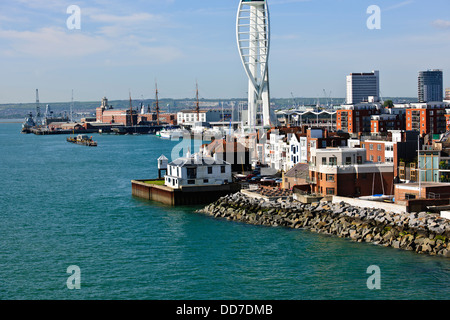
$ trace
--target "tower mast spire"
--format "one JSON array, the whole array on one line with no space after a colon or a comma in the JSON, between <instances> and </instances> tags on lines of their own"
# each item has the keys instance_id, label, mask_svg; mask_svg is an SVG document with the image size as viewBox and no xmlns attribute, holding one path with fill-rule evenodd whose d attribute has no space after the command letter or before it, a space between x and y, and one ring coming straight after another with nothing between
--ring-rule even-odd
<instances>
[{"instance_id":1,"label":"tower mast spire","mask_svg":"<svg viewBox=\"0 0 450 320\"><path fill-rule=\"evenodd\" d=\"M261 106L263 118L262 125L267 127L271 125L270 112L269 80L268 61L270 45L270 23L268 6L266 0L254 1L241 0L240 3L237 16L237 40L240 57L249 80L248 99L248 121L247 126L250 131L254 131L257 124L257 115L258 107Z\"/></svg>"}]
</instances>

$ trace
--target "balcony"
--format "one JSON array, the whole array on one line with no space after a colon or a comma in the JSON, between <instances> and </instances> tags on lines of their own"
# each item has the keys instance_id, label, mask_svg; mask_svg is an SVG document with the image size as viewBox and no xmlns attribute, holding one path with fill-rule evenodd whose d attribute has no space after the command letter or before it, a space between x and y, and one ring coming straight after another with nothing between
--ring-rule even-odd
<instances>
[{"instance_id":1,"label":"balcony","mask_svg":"<svg viewBox=\"0 0 450 320\"><path fill-rule=\"evenodd\" d=\"M308 184L317 184L317 180L316 178L312 178L308 177L309 178L305 179Z\"/></svg>"}]
</instances>

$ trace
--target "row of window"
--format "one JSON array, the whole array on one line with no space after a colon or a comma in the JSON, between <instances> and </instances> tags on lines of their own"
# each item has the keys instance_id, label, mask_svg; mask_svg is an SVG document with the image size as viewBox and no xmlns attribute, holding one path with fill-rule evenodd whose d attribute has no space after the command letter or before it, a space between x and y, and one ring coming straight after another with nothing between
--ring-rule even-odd
<instances>
[{"instance_id":1,"label":"row of window","mask_svg":"<svg viewBox=\"0 0 450 320\"><path fill-rule=\"evenodd\" d=\"M178 183L178 179L167 178L168 183L173 185L174 186ZM196 181L195 179L190 179L186 182L190 185L194 185ZM203 179L203 183L207 184L208 182L209 184L209 179ZM229 182L226 178L224 181L224 183L228 183Z\"/></svg>"},{"instance_id":2,"label":"row of window","mask_svg":"<svg viewBox=\"0 0 450 320\"><path fill-rule=\"evenodd\" d=\"M177 176L181 177L181 167L173 168L170 166L168 166L168 175L173 176ZM191 178L196 178L197 174L197 168L187 168L187 174L188 178L193 179ZM209 174L213 174L213 167L207 167L207 173ZM226 171L226 166L221 166L221 173L225 173Z\"/></svg>"}]
</instances>

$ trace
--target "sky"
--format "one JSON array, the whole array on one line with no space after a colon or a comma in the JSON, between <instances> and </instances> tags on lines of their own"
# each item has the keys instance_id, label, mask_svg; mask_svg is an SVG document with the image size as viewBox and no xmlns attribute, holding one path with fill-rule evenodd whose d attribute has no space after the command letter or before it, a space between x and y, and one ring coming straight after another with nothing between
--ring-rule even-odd
<instances>
[{"instance_id":1,"label":"sky","mask_svg":"<svg viewBox=\"0 0 450 320\"><path fill-rule=\"evenodd\" d=\"M75 101L100 101L104 95L111 100L127 100L130 93L133 99L154 99L156 82L161 98L194 98L197 82L200 98L243 98L247 96L248 81L238 53L236 38L236 18L239 0L141 0L128 1L107 0L1 0L0 8L0 104L35 102L35 90L39 88L40 102L70 102L73 89ZM311 97L345 97L346 74L380 70L381 95L387 97L417 97L417 71L441 68L444 72L444 87L450 87L450 0L268 0L270 12L271 42L269 61L270 93L272 98ZM68 28L67 22L73 18L72 12L67 10L73 4L81 9L79 29ZM367 9L373 5L380 7L380 19L373 20L373 12ZM368 28L368 21L379 22L379 29Z\"/></svg>"}]
</instances>

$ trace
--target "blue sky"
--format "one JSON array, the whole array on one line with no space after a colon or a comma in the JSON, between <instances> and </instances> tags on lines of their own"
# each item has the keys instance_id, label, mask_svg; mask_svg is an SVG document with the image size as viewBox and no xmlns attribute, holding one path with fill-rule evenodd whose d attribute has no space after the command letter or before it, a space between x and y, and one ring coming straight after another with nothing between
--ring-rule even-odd
<instances>
[{"instance_id":1,"label":"blue sky","mask_svg":"<svg viewBox=\"0 0 450 320\"><path fill-rule=\"evenodd\" d=\"M129 1L107 0L3 0L0 4L0 103L32 102L38 87L42 103L70 101L72 88L77 101L99 101L104 95L111 99L127 99L130 90L133 99L154 98L154 85L157 80L161 98L194 98L197 80L201 98L225 98L246 97L247 79L238 54L235 31L238 0L143 0ZM382 96L417 96L417 71L435 68L444 69L444 86L450 87L450 16L450 0L269 0L271 19L270 83L272 97L323 97L323 90L335 97L345 97L345 76L352 72L380 71ZM81 7L81 30L69 30L66 25L67 9L71 4ZM370 15L366 11L371 4L381 7L381 30L369 30L365 24Z\"/></svg>"}]
</instances>

